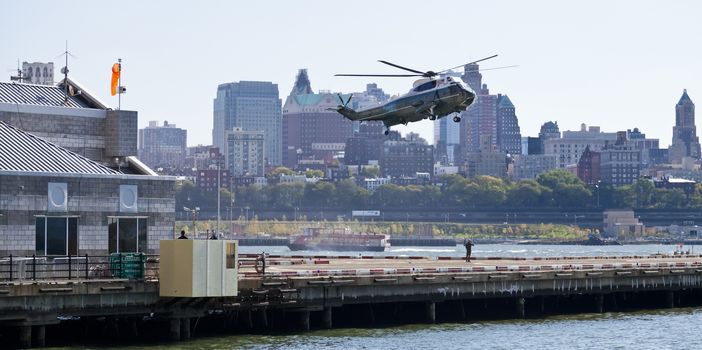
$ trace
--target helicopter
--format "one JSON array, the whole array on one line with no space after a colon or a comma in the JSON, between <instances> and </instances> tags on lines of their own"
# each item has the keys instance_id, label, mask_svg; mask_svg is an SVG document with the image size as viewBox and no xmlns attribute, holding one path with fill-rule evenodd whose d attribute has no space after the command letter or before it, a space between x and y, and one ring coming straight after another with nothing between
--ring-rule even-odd
<instances>
[{"instance_id":1,"label":"helicopter","mask_svg":"<svg viewBox=\"0 0 702 350\"><path fill-rule=\"evenodd\" d=\"M445 117L451 114L467 110L475 102L476 94L469 86L459 79L444 74L463 65L454 67L436 72L432 71L425 72L405 67L383 60L378 62L398 68L415 74L335 74L335 76L356 77L423 77L414 82L409 92L383 104L355 110L347 106L354 95L350 95L346 101L338 94L341 104L334 108L330 108L352 121L382 121L386 129L384 133L388 136L390 127L401 124L406 125L411 122L419 121L424 119L435 120ZM498 56L494 55L468 63L464 65L478 63ZM455 115L452 120L457 123L461 121L460 115Z\"/></svg>"}]
</instances>

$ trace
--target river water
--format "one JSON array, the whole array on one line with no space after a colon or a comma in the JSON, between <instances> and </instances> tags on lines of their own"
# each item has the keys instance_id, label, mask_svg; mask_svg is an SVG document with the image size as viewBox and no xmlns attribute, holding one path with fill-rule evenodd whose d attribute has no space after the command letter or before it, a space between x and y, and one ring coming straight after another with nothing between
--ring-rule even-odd
<instances>
[{"instance_id":1,"label":"river water","mask_svg":"<svg viewBox=\"0 0 702 350\"><path fill-rule=\"evenodd\" d=\"M699 333L702 328L702 308L680 308L674 309L614 313L569 315L522 320L485 321L465 323L445 323L434 325L409 325L380 328L346 328L298 333L267 335L241 335L197 338L191 341L172 344L156 344L141 346L98 347L103 349L162 350L277 349L308 349L312 350L333 349L581 349L702 349L702 338ZM672 253L676 246L668 245L582 246L486 244L474 246L474 256L503 256L520 257L543 256L587 256L646 255L658 253ZM263 251L273 254L293 255L347 255L354 254L444 256L462 256L466 253L462 246L450 247L396 247L382 253L291 252L285 247L241 247L241 253L259 253ZM71 349L88 349L88 347L71 347ZM695 246L683 249L695 251Z\"/></svg>"}]
</instances>

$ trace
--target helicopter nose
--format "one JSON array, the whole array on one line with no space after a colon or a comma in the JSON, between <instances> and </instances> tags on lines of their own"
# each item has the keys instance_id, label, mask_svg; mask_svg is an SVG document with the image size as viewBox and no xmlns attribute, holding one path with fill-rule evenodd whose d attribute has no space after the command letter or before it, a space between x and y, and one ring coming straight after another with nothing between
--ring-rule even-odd
<instances>
[{"instance_id":1,"label":"helicopter nose","mask_svg":"<svg viewBox=\"0 0 702 350\"><path fill-rule=\"evenodd\" d=\"M471 89L464 86L462 86L462 93L466 100L466 102L469 106L474 100L476 95Z\"/></svg>"}]
</instances>

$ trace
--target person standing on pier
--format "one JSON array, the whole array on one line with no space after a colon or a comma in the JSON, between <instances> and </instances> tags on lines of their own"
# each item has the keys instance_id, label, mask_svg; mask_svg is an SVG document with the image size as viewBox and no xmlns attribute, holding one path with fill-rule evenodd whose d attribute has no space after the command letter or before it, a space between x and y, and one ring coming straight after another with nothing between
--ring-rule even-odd
<instances>
[{"instance_id":1,"label":"person standing on pier","mask_svg":"<svg viewBox=\"0 0 702 350\"><path fill-rule=\"evenodd\" d=\"M468 239L464 241L464 245L466 249L466 262L470 262L470 260L472 252L472 246L474 246L473 242L470 240Z\"/></svg>"}]
</instances>

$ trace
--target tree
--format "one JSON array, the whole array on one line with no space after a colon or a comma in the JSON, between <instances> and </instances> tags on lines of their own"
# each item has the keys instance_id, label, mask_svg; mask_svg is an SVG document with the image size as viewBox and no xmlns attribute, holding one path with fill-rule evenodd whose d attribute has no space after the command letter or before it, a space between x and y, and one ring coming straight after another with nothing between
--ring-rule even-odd
<instances>
[{"instance_id":1,"label":"tree","mask_svg":"<svg viewBox=\"0 0 702 350\"><path fill-rule=\"evenodd\" d=\"M369 178L377 178L379 175L379 168L376 166L364 166L361 171L361 175L364 177Z\"/></svg>"},{"instance_id":2,"label":"tree","mask_svg":"<svg viewBox=\"0 0 702 350\"><path fill-rule=\"evenodd\" d=\"M510 206L521 207L536 207L542 205L544 198L541 197L545 195L550 195L548 187L543 186L534 180L522 180L509 189L507 196L507 202Z\"/></svg>"},{"instance_id":3,"label":"tree","mask_svg":"<svg viewBox=\"0 0 702 350\"><path fill-rule=\"evenodd\" d=\"M370 196L370 192L366 189L357 185L352 179L346 179L336 183L336 201L339 206L346 209L362 208L367 205L367 201Z\"/></svg>"},{"instance_id":4,"label":"tree","mask_svg":"<svg viewBox=\"0 0 702 350\"><path fill-rule=\"evenodd\" d=\"M553 169L540 174L537 178L538 183L548 188L552 191L548 199L549 204L561 207L574 207L583 206L590 202L592 193L579 178L573 174L563 169Z\"/></svg>"},{"instance_id":5,"label":"tree","mask_svg":"<svg viewBox=\"0 0 702 350\"><path fill-rule=\"evenodd\" d=\"M281 167L277 167L271 171L269 175L272 177L278 177L282 174L287 175L294 175L295 173L294 171L286 167L279 166Z\"/></svg>"},{"instance_id":6,"label":"tree","mask_svg":"<svg viewBox=\"0 0 702 350\"><path fill-rule=\"evenodd\" d=\"M474 194L474 201L481 206L492 207L498 207L505 203L506 195L506 187L504 182L502 179L490 176L477 176L473 181L478 186L474 187L478 190Z\"/></svg>"},{"instance_id":7,"label":"tree","mask_svg":"<svg viewBox=\"0 0 702 350\"><path fill-rule=\"evenodd\" d=\"M313 184L306 184L304 191L304 199L305 205L310 206L328 206L336 203L336 187L332 184L328 182L321 181Z\"/></svg>"},{"instance_id":8,"label":"tree","mask_svg":"<svg viewBox=\"0 0 702 350\"><path fill-rule=\"evenodd\" d=\"M670 209L677 208L681 208L687 206L687 197L682 189L675 188L673 189L655 189L654 193L656 205L654 205L658 208Z\"/></svg>"},{"instance_id":9,"label":"tree","mask_svg":"<svg viewBox=\"0 0 702 350\"><path fill-rule=\"evenodd\" d=\"M298 206L302 203L304 196L304 185L300 184L276 184L271 187L270 197L272 206L283 209L289 209Z\"/></svg>"},{"instance_id":10,"label":"tree","mask_svg":"<svg viewBox=\"0 0 702 350\"><path fill-rule=\"evenodd\" d=\"M467 205L466 201L467 195L468 197L467 187L470 182L462 176L457 174L451 174L442 176L442 182L445 184L442 193L442 201L444 206L458 206Z\"/></svg>"},{"instance_id":11,"label":"tree","mask_svg":"<svg viewBox=\"0 0 702 350\"><path fill-rule=\"evenodd\" d=\"M323 178L325 173L320 170L314 169L307 169L306 171L305 169L305 174L306 178Z\"/></svg>"}]
</instances>

